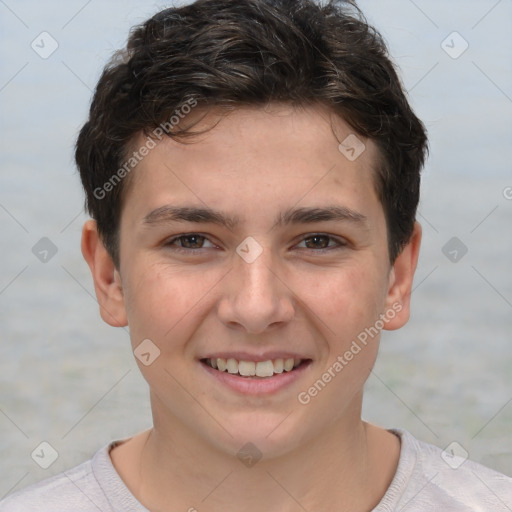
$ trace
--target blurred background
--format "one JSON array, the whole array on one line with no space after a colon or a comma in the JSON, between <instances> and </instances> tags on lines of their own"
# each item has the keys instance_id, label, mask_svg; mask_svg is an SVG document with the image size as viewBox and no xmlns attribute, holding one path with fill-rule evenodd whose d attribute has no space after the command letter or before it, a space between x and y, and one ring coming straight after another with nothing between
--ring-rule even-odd
<instances>
[{"instance_id":1,"label":"blurred background","mask_svg":"<svg viewBox=\"0 0 512 512\"><path fill-rule=\"evenodd\" d=\"M73 162L73 144L86 117L92 93L103 66L113 51L125 44L129 28L170 4L150 1L48 0L0 0L0 284L0 497L84 461L110 440L126 437L151 426L147 385L140 375L130 348L128 329L114 329L101 321L90 274L80 251L81 228L86 218L80 181ZM383 2L360 0L360 8L385 37L416 112L428 128L431 154L424 172L419 218L425 232L412 300L412 314L409 324L399 331L383 332L379 359L369 380L364 405L364 419L386 427L402 427L421 439L444 448L454 442L474 460L512 476L512 37L512 3L508 0L390 0ZM53 446L57 459L45 470L36 462L43 441Z\"/></svg>"}]
</instances>

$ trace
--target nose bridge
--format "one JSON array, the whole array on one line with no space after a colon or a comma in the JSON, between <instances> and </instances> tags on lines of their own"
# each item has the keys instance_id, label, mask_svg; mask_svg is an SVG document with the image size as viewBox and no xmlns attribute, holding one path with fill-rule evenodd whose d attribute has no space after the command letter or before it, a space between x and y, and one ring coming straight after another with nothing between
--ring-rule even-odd
<instances>
[{"instance_id":1,"label":"nose bridge","mask_svg":"<svg viewBox=\"0 0 512 512\"><path fill-rule=\"evenodd\" d=\"M222 321L231 325L237 324L242 327L248 332L255 333L262 332L273 324L286 323L293 315L293 308L289 290L281 281L276 259L270 248L262 246L253 239L241 244L237 249L237 253L232 270L229 274L230 284L229 288L230 293L223 297L222 306L219 311Z\"/></svg>"},{"instance_id":2,"label":"nose bridge","mask_svg":"<svg viewBox=\"0 0 512 512\"><path fill-rule=\"evenodd\" d=\"M259 298L269 301L275 297L277 274L275 267L276 263L270 249L266 247L254 261L249 261L242 259L237 263L236 268L238 276L242 285L241 294L242 298L247 291L250 297Z\"/></svg>"}]
</instances>

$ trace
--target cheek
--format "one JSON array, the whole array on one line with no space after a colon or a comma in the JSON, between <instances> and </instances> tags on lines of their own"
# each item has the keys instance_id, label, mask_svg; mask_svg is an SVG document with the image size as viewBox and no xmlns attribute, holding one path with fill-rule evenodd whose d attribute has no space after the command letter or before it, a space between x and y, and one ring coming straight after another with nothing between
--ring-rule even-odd
<instances>
[{"instance_id":1,"label":"cheek","mask_svg":"<svg viewBox=\"0 0 512 512\"><path fill-rule=\"evenodd\" d=\"M317 312L322 321L316 319L315 324L320 330L317 339L318 345L322 346L319 364L309 383L309 387L302 389L298 399L301 404L310 403L312 408L307 410L319 423L334 424L351 405L358 402L353 399L360 394L376 360L381 330L376 330L375 326L384 305L387 280L375 270L376 266L354 264L353 266L326 273L326 279L317 282L310 296L309 306Z\"/></svg>"},{"instance_id":2,"label":"cheek","mask_svg":"<svg viewBox=\"0 0 512 512\"><path fill-rule=\"evenodd\" d=\"M167 346L166 340L176 338L176 332L180 331L200 308L201 302L218 280L206 272L202 272L158 264L146 265L141 264L136 266L144 271L137 273L134 268L131 281L125 292L125 298L132 343L136 343L138 339L150 338L161 347Z\"/></svg>"},{"instance_id":3,"label":"cheek","mask_svg":"<svg viewBox=\"0 0 512 512\"><path fill-rule=\"evenodd\" d=\"M387 280L369 265L353 265L352 267L326 273L326 279L317 283L311 296L311 307L322 320L314 322L320 329L318 340L324 347L321 364L322 372L330 372L324 377L331 378L334 374L333 384L323 398L342 403L359 391L368 377L377 357L380 335L380 330L374 327L383 309L385 301Z\"/></svg>"},{"instance_id":4,"label":"cheek","mask_svg":"<svg viewBox=\"0 0 512 512\"><path fill-rule=\"evenodd\" d=\"M377 271L375 265L364 264L362 257L361 261L342 267L324 269L320 272L306 272L296 275L296 285L294 289L300 290L300 297L324 323L327 330L333 336L343 336L356 334L357 330L366 327L369 321L372 325L378 317L385 302L387 282Z\"/></svg>"}]
</instances>

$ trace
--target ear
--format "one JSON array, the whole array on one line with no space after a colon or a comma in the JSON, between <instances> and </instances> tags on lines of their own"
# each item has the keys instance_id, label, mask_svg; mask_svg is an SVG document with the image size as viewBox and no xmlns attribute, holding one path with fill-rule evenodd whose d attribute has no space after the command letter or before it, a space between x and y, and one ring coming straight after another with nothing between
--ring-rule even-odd
<instances>
[{"instance_id":1,"label":"ear","mask_svg":"<svg viewBox=\"0 0 512 512\"><path fill-rule=\"evenodd\" d=\"M389 330L394 330L403 327L409 319L410 315L410 300L414 275L417 265L422 234L422 229L419 223L415 222L413 233L410 241L403 249L397 257L390 272L388 294L387 292L386 303L387 318L392 317L385 324L384 329ZM390 313L393 312L394 316Z\"/></svg>"},{"instance_id":2,"label":"ear","mask_svg":"<svg viewBox=\"0 0 512 512\"><path fill-rule=\"evenodd\" d=\"M82 233L81 248L83 256L90 268L94 283L96 296L100 307L100 314L103 320L110 325L116 327L123 327L127 325L127 318L124 299L120 275L115 266L98 233L96 221L92 220L88 220L83 227Z\"/></svg>"}]
</instances>

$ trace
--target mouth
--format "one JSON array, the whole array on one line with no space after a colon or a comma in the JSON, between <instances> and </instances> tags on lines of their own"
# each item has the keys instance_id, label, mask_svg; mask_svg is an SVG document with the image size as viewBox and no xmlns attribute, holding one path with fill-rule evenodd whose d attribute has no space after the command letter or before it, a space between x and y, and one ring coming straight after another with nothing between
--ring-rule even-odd
<instances>
[{"instance_id":1,"label":"mouth","mask_svg":"<svg viewBox=\"0 0 512 512\"><path fill-rule=\"evenodd\" d=\"M205 358L200 360L200 362L212 369L222 373L227 373L232 375L249 379L271 379L282 374L291 373L303 368L311 363L311 359L289 358L279 358L260 361L239 360L234 358Z\"/></svg>"}]
</instances>

